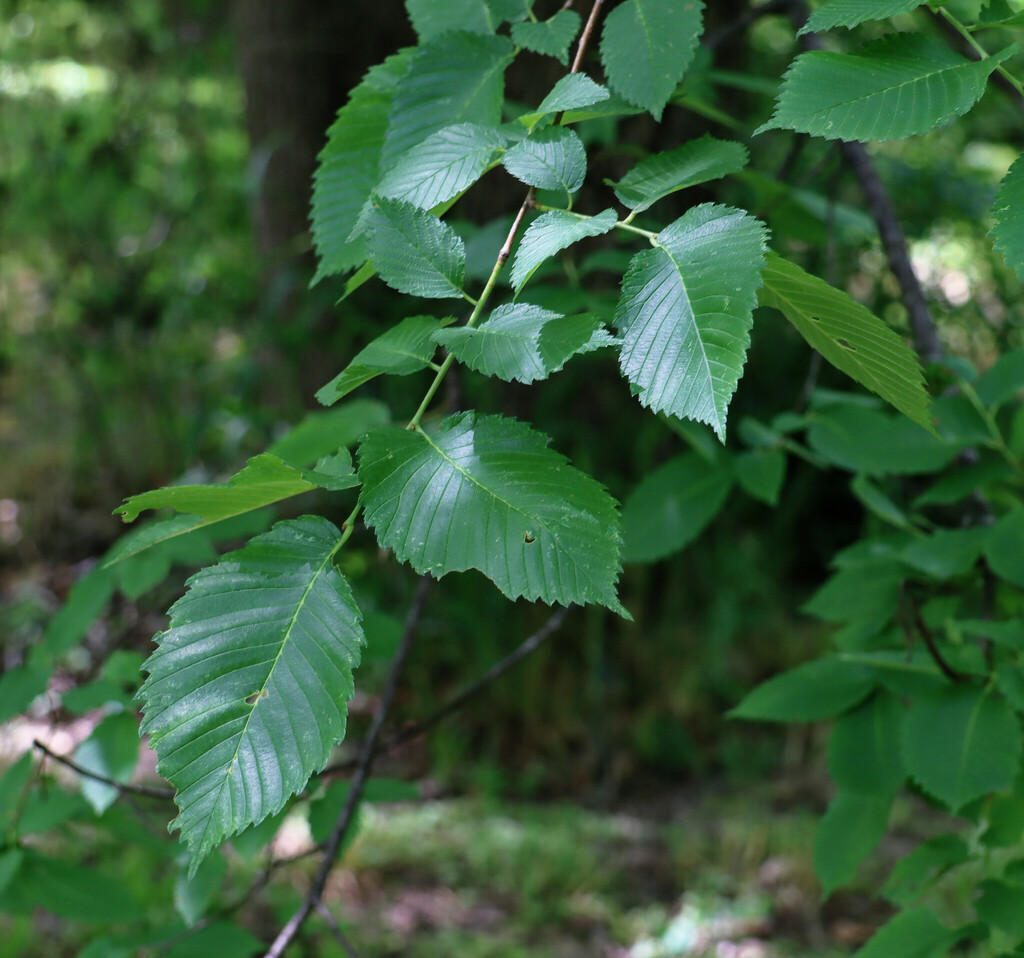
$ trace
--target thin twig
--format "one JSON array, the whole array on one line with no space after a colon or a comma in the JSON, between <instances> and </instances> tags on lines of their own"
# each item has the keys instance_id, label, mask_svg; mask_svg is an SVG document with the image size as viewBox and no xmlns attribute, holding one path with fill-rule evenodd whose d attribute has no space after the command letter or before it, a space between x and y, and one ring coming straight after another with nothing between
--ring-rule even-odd
<instances>
[{"instance_id":1,"label":"thin twig","mask_svg":"<svg viewBox=\"0 0 1024 958\"><path fill-rule=\"evenodd\" d=\"M343 950L352 958L359 958L359 953L349 940L328 907L322 901L318 901L316 905L316 910L324 920L333 935Z\"/></svg>"},{"instance_id":2,"label":"thin twig","mask_svg":"<svg viewBox=\"0 0 1024 958\"><path fill-rule=\"evenodd\" d=\"M174 790L154 786L136 785L121 783L106 776L91 771L79 765L70 759L54 752L47 746L36 738L33 745L50 758L70 769L79 775L102 783L115 788L121 795L136 795L166 800L174 798Z\"/></svg>"},{"instance_id":3,"label":"thin twig","mask_svg":"<svg viewBox=\"0 0 1024 958\"><path fill-rule=\"evenodd\" d=\"M497 663L483 675L460 691L437 710L424 718L410 724L386 738L378 750L378 754L383 754L423 734L452 714L458 711L469 701L485 690L506 672L533 652L560 627L572 606L558 609L538 630L527 638L512 652ZM358 757L328 767L321 773L321 777L350 770L358 765Z\"/></svg>"},{"instance_id":4,"label":"thin twig","mask_svg":"<svg viewBox=\"0 0 1024 958\"><path fill-rule=\"evenodd\" d=\"M917 601L905 582L901 581L899 592L898 618L908 645L912 644L914 635L904 613L904 608L909 607L916 631L922 638L931 657L944 676L952 682L959 683L967 681L967 676L953 668L942 655L931 631L924 619Z\"/></svg>"},{"instance_id":5,"label":"thin twig","mask_svg":"<svg viewBox=\"0 0 1024 958\"><path fill-rule=\"evenodd\" d=\"M590 41L603 1L604 0L595 0L577 46L577 50L569 73L574 73L578 72Z\"/></svg>"},{"instance_id":6,"label":"thin twig","mask_svg":"<svg viewBox=\"0 0 1024 958\"><path fill-rule=\"evenodd\" d=\"M372 768L377 751L378 738L393 701L399 677L410 648L426 603L432 581L430 575L424 575L420 580L407 616L402 636L369 730L361 746L357 769L350 788L345 805L326 844L320 867L301 905L282 929L266 953L265 958L280 958L320 900L325 886L351 822Z\"/></svg>"}]
</instances>

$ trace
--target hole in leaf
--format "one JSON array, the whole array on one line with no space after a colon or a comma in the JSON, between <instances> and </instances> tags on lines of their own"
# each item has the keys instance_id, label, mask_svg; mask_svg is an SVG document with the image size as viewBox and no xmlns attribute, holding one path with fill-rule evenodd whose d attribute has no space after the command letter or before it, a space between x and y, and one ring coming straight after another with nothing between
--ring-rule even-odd
<instances>
[{"instance_id":1,"label":"hole in leaf","mask_svg":"<svg viewBox=\"0 0 1024 958\"><path fill-rule=\"evenodd\" d=\"M536 537L529 531L527 531L524 536L524 543L529 544L536 542Z\"/></svg>"},{"instance_id":2,"label":"hole in leaf","mask_svg":"<svg viewBox=\"0 0 1024 958\"><path fill-rule=\"evenodd\" d=\"M851 351L857 351L855 346L848 341L842 338L837 338L835 341L837 345L844 349Z\"/></svg>"},{"instance_id":3,"label":"hole in leaf","mask_svg":"<svg viewBox=\"0 0 1024 958\"><path fill-rule=\"evenodd\" d=\"M252 706L256 704L261 699L266 698L268 694L265 688L251 694L245 698L245 704Z\"/></svg>"},{"instance_id":4,"label":"hole in leaf","mask_svg":"<svg viewBox=\"0 0 1024 958\"><path fill-rule=\"evenodd\" d=\"M821 323L821 318L817 316L811 314L810 318L813 322L817 323Z\"/></svg>"}]
</instances>

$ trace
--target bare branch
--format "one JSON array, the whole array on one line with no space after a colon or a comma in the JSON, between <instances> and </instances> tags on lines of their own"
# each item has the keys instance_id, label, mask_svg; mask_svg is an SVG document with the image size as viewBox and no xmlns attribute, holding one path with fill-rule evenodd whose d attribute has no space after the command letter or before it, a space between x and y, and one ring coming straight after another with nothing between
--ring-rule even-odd
<instances>
[{"instance_id":1,"label":"bare branch","mask_svg":"<svg viewBox=\"0 0 1024 958\"><path fill-rule=\"evenodd\" d=\"M79 775L102 783L114 788L122 795L135 795L166 800L173 799L175 790L155 786L133 785L122 783L84 768L65 756L57 754L36 738L33 745L50 758L70 769Z\"/></svg>"}]
</instances>

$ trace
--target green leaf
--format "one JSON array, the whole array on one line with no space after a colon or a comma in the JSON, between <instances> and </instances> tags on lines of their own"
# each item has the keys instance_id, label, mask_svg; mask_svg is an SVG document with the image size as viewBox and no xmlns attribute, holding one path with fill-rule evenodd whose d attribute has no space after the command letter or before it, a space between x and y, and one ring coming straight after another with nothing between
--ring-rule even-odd
<instances>
[{"instance_id":1,"label":"green leaf","mask_svg":"<svg viewBox=\"0 0 1024 958\"><path fill-rule=\"evenodd\" d=\"M615 502L597 482L570 466L565 458L547 447L548 439L519 421L469 412L450 417L430 432L389 428L372 431L359 448L359 471L367 524L375 529L379 543L421 572L435 575L475 568L492 580L505 595L562 604L596 602L620 611L614 585L620 569L620 541Z\"/></svg>"},{"instance_id":2,"label":"green leaf","mask_svg":"<svg viewBox=\"0 0 1024 958\"><path fill-rule=\"evenodd\" d=\"M458 361L481 373L509 381L528 383L543 379L560 370L572 356L614 344L614 340L597 317L587 314L567 317L529 304L514 304L497 307L486 322L475 328L460 327L441 330L434 334L434 339L453 353Z\"/></svg>"},{"instance_id":3,"label":"green leaf","mask_svg":"<svg viewBox=\"0 0 1024 958\"><path fill-rule=\"evenodd\" d=\"M879 20L891 18L911 11L922 5L926 0L828 0L812 13L804 27L800 30L798 35L831 29L838 26L850 28L870 20Z\"/></svg>"},{"instance_id":4,"label":"green leaf","mask_svg":"<svg viewBox=\"0 0 1024 958\"><path fill-rule=\"evenodd\" d=\"M974 904L979 919L1019 940L1024 934L1024 883L993 878L982 880L979 886L981 893Z\"/></svg>"},{"instance_id":5,"label":"green leaf","mask_svg":"<svg viewBox=\"0 0 1024 958\"><path fill-rule=\"evenodd\" d=\"M361 84L352 91L349 101L339 112L336 120L327 133L327 142L319 155L313 190L311 220L314 245L320 258L317 279L355 267L366 258L364 241L360 238L350 242L350 236L364 204L378 179L378 167L395 89L409 62L408 53L399 53L370 70Z\"/></svg>"},{"instance_id":6,"label":"green leaf","mask_svg":"<svg viewBox=\"0 0 1024 958\"><path fill-rule=\"evenodd\" d=\"M495 128L501 123L501 110L504 94L504 70L513 60L513 45L506 37L484 36L460 30L437 35L421 44L412 57L408 69L398 85L388 123L381 161L381 173L390 170L402 155L445 127L462 123L473 123Z\"/></svg>"},{"instance_id":7,"label":"green leaf","mask_svg":"<svg viewBox=\"0 0 1024 958\"><path fill-rule=\"evenodd\" d=\"M209 925L177 942L161 954L163 958L209 958L213 956L220 958L251 958L264 950L264 945L248 931L236 925L221 921Z\"/></svg>"},{"instance_id":8,"label":"green leaf","mask_svg":"<svg viewBox=\"0 0 1024 958\"><path fill-rule=\"evenodd\" d=\"M785 476L787 458L780 449L757 449L736 456L733 460L733 471L736 479L743 490L749 495L769 505L777 505Z\"/></svg>"},{"instance_id":9,"label":"green leaf","mask_svg":"<svg viewBox=\"0 0 1024 958\"><path fill-rule=\"evenodd\" d=\"M977 381L974 385L978 398L988 407L998 406L1018 396L1024 389L1024 348L1002 354L996 361Z\"/></svg>"},{"instance_id":10,"label":"green leaf","mask_svg":"<svg viewBox=\"0 0 1024 958\"><path fill-rule=\"evenodd\" d=\"M884 493L879 486L863 475L855 475L850 484L850 488L855 497L872 513L884 521L903 530L910 531L913 527L905 512L894 502L892 498Z\"/></svg>"},{"instance_id":11,"label":"green leaf","mask_svg":"<svg viewBox=\"0 0 1024 958\"><path fill-rule=\"evenodd\" d=\"M407 12L415 30L421 41L427 41L439 34L454 30L468 31L480 34L494 34L491 11L484 0L406 0Z\"/></svg>"},{"instance_id":12,"label":"green leaf","mask_svg":"<svg viewBox=\"0 0 1024 958\"><path fill-rule=\"evenodd\" d=\"M934 579L943 580L968 572L975 564L982 553L990 534L990 527L967 528L969 529L938 530L928 535L917 537L900 552L901 558L910 565Z\"/></svg>"},{"instance_id":13,"label":"green leaf","mask_svg":"<svg viewBox=\"0 0 1024 958\"><path fill-rule=\"evenodd\" d=\"M1013 712L1003 700L980 688L959 685L947 688L933 696L913 701L906 715L903 743L904 760L909 773L922 788L955 812L971 801L988 793L1009 789L1018 768L1021 746L1020 728Z\"/></svg>"},{"instance_id":14,"label":"green leaf","mask_svg":"<svg viewBox=\"0 0 1024 958\"><path fill-rule=\"evenodd\" d=\"M901 733L904 709L897 697L883 690L878 690L873 696L839 717L834 724L829 746L828 761L830 774L840 789L846 793L891 798L903 783L905 776L901 753Z\"/></svg>"},{"instance_id":15,"label":"green leaf","mask_svg":"<svg viewBox=\"0 0 1024 958\"><path fill-rule=\"evenodd\" d=\"M907 907L922 893L927 885L952 868L968 859L970 851L965 841L959 835L945 834L922 843L896 863L882 891L882 895L901 907Z\"/></svg>"},{"instance_id":16,"label":"green leaf","mask_svg":"<svg viewBox=\"0 0 1024 958\"><path fill-rule=\"evenodd\" d=\"M665 463L647 475L626 499L623 508L624 559L628 562L650 562L679 551L695 539L720 511L732 487L732 476L728 466L709 462L696 453L688 452Z\"/></svg>"},{"instance_id":17,"label":"green leaf","mask_svg":"<svg viewBox=\"0 0 1024 958\"><path fill-rule=\"evenodd\" d=\"M96 726L89 738L80 744L75 751L75 761L87 770L122 783L127 783L131 778L138 763L139 743L139 730L134 715L123 711L107 717ZM81 792L97 814L102 814L119 796L115 787L83 776L80 780Z\"/></svg>"},{"instance_id":18,"label":"green leaf","mask_svg":"<svg viewBox=\"0 0 1024 958\"><path fill-rule=\"evenodd\" d=\"M838 715L862 701L875 688L874 670L836 658L822 658L796 667L763 683L746 696L729 714L732 718L785 722L799 722L816 721Z\"/></svg>"},{"instance_id":19,"label":"green leaf","mask_svg":"<svg viewBox=\"0 0 1024 958\"><path fill-rule=\"evenodd\" d=\"M1021 215L1024 210L1024 154L1016 159L1004 177L1001 183L992 206L993 227L990 233L995 247L1003 256L1008 266L1014 270L1020 278L1024 278L1024 229Z\"/></svg>"},{"instance_id":20,"label":"green leaf","mask_svg":"<svg viewBox=\"0 0 1024 958\"><path fill-rule=\"evenodd\" d=\"M627 0L612 10L605 20L600 45L601 58L610 87L630 102L642 107L660 121L663 109L692 62L702 32L704 3L700 0L689 0L681 4L676 0Z\"/></svg>"},{"instance_id":21,"label":"green leaf","mask_svg":"<svg viewBox=\"0 0 1024 958\"><path fill-rule=\"evenodd\" d=\"M157 638L158 646L145 665L149 675L140 692L145 714L142 729L157 752L159 772L175 786L180 814L173 824L190 846L193 871L209 851L226 838L280 810L289 797L304 786L310 774L324 766L333 746L344 736L347 701L353 693L352 671L358 664L363 639L359 613L348 585L331 563L340 535L331 522L310 516L282 523L188 580L189 591L170 609L170 628Z\"/></svg>"},{"instance_id":22,"label":"green leaf","mask_svg":"<svg viewBox=\"0 0 1024 958\"><path fill-rule=\"evenodd\" d=\"M506 146L505 137L495 129L470 122L447 127L435 133L403 155L392 169L383 178L374 192L384 197L404 200L422 209L432 209L465 191L496 163L498 152Z\"/></svg>"},{"instance_id":23,"label":"green leaf","mask_svg":"<svg viewBox=\"0 0 1024 958\"><path fill-rule=\"evenodd\" d=\"M850 405L831 407L816 416L806 435L813 450L829 461L851 471L867 473L871 475L911 475L935 472L947 465L956 456L957 448L930 434L907 418L888 415L878 410Z\"/></svg>"},{"instance_id":24,"label":"green leaf","mask_svg":"<svg viewBox=\"0 0 1024 958\"><path fill-rule=\"evenodd\" d=\"M785 76L772 119L754 132L759 133L773 129L790 129L829 139L884 141L925 133L967 112L983 94L989 74L1015 51L1014 46L980 61L967 60L947 46L918 33L898 33L872 41L854 53L842 54L825 51L809 51L798 56Z\"/></svg>"},{"instance_id":25,"label":"green leaf","mask_svg":"<svg viewBox=\"0 0 1024 958\"><path fill-rule=\"evenodd\" d=\"M979 839L980 843L987 848L1018 848L1024 835L1024 800L1016 794L995 796L988 805L985 815L987 826Z\"/></svg>"},{"instance_id":26,"label":"green leaf","mask_svg":"<svg viewBox=\"0 0 1024 958\"><path fill-rule=\"evenodd\" d=\"M27 751L19 758L0 773L0 830L6 833L10 830L17 815L24 805L25 792L32 778L33 769L31 751Z\"/></svg>"},{"instance_id":27,"label":"green leaf","mask_svg":"<svg viewBox=\"0 0 1024 958\"><path fill-rule=\"evenodd\" d=\"M10 668L0 676L0 723L4 723L27 710L35 698L46 691L51 672L48 666L36 662ZM104 595L104 606L110 595ZM95 616L90 616L86 629Z\"/></svg>"},{"instance_id":28,"label":"green leaf","mask_svg":"<svg viewBox=\"0 0 1024 958\"><path fill-rule=\"evenodd\" d=\"M773 253L769 253L763 275L764 285L759 296L761 305L776 308L794 325L807 342L831 364L879 396L926 429L932 429L928 411L929 398L924 383L923 371L915 354L894 331L848 295Z\"/></svg>"},{"instance_id":29,"label":"green leaf","mask_svg":"<svg viewBox=\"0 0 1024 958\"><path fill-rule=\"evenodd\" d=\"M617 222L617 215L614 210L608 209L592 217L581 217L572 213L555 210L543 214L531 223L522 238L511 271L510 281L515 291L519 292L539 266L549 257L584 238L601 235L611 230Z\"/></svg>"},{"instance_id":30,"label":"green leaf","mask_svg":"<svg viewBox=\"0 0 1024 958\"><path fill-rule=\"evenodd\" d=\"M206 523L212 523L247 512L316 488L318 484L306 478L309 474L288 465L276 456L265 453L252 458L242 470L222 485L193 485L169 486L130 497L114 511L127 522L133 521L141 512L149 509L172 508L179 512L199 516ZM357 484L355 474L350 470L350 486Z\"/></svg>"},{"instance_id":31,"label":"green leaf","mask_svg":"<svg viewBox=\"0 0 1024 958\"><path fill-rule=\"evenodd\" d=\"M579 72L562 77L545 97L535 111L520 116L519 121L526 126L532 128L541 118L565 111L576 110L609 100L610 94L606 88L598 84L585 74Z\"/></svg>"},{"instance_id":32,"label":"green leaf","mask_svg":"<svg viewBox=\"0 0 1024 958\"><path fill-rule=\"evenodd\" d=\"M189 927L193 927L206 913L214 897L220 889L227 870L226 862L221 855L213 855L204 860L193 876L189 877L188 870L183 868L178 874L174 888L174 902L175 908Z\"/></svg>"},{"instance_id":33,"label":"green leaf","mask_svg":"<svg viewBox=\"0 0 1024 958\"><path fill-rule=\"evenodd\" d=\"M659 200L677 191L741 171L748 162L748 151L738 143L723 141L705 135L673 150L654 154L641 161L617 182L607 181L614 189L619 200L637 213L645 211Z\"/></svg>"},{"instance_id":34,"label":"green leaf","mask_svg":"<svg viewBox=\"0 0 1024 958\"><path fill-rule=\"evenodd\" d=\"M568 65L568 51L581 26L581 18L576 12L569 10L560 10L547 21L515 23L511 29L511 37L516 44L534 52L555 57L563 64Z\"/></svg>"},{"instance_id":35,"label":"green leaf","mask_svg":"<svg viewBox=\"0 0 1024 958\"><path fill-rule=\"evenodd\" d=\"M857 954L857 958L948 958L949 950L958 939L956 932L941 924L930 910L923 908L914 908L898 914L879 930Z\"/></svg>"},{"instance_id":36,"label":"green leaf","mask_svg":"<svg viewBox=\"0 0 1024 958\"><path fill-rule=\"evenodd\" d=\"M802 607L802 611L829 622L842 623L859 619L873 620L880 627L896 614L899 602L900 583L906 576L907 570L898 559L882 554L861 562L841 567Z\"/></svg>"},{"instance_id":37,"label":"green leaf","mask_svg":"<svg viewBox=\"0 0 1024 958\"><path fill-rule=\"evenodd\" d=\"M267 452L277 456L296 468L306 468L328 455L336 453L340 448L354 445L366 432L375 427L388 424L390 420L390 413L386 405L378 401L361 399L348 402L334 410L310 412L301 421L269 447Z\"/></svg>"},{"instance_id":38,"label":"green leaf","mask_svg":"<svg viewBox=\"0 0 1024 958\"><path fill-rule=\"evenodd\" d=\"M607 99L600 100L589 106L567 109L562 120L563 125L573 124L595 119L625 116L635 116L643 111L639 108L614 95L610 95Z\"/></svg>"},{"instance_id":39,"label":"green leaf","mask_svg":"<svg viewBox=\"0 0 1024 958\"><path fill-rule=\"evenodd\" d=\"M706 203L691 210L659 233L654 248L634 255L624 281L614 320L624 338L620 358L621 371L645 407L710 424L720 439L724 439L728 406L741 374L746 355L757 289L760 285L765 236L763 225L743 211Z\"/></svg>"},{"instance_id":40,"label":"green leaf","mask_svg":"<svg viewBox=\"0 0 1024 958\"><path fill-rule=\"evenodd\" d=\"M990 537L985 552L985 556L993 572L1016 585L1024 587L1024 529L1024 509L1018 508L1002 517L991 530Z\"/></svg>"},{"instance_id":41,"label":"green leaf","mask_svg":"<svg viewBox=\"0 0 1024 958\"><path fill-rule=\"evenodd\" d=\"M567 198L581 187L586 173L586 154L582 143L576 133L564 127L551 127L535 133L509 149L502 158L502 163L509 173L528 185L541 189L564 192Z\"/></svg>"},{"instance_id":42,"label":"green leaf","mask_svg":"<svg viewBox=\"0 0 1024 958\"><path fill-rule=\"evenodd\" d=\"M426 298L461 298L465 267L465 248L461 239L450 226L428 212L402 201L377 198L367 218L367 244L370 256L385 283L401 292Z\"/></svg>"},{"instance_id":43,"label":"green leaf","mask_svg":"<svg viewBox=\"0 0 1024 958\"><path fill-rule=\"evenodd\" d=\"M852 881L859 866L886 833L892 800L891 796L878 796L840 790L834 797L820 823L816 833L814 847L814 869L823 887L823 896L827 897L839 887Z\"/></svg>"},{"instance_id":44,"label":"green leaf","mask_svg":"<svg viewBox=\"0 0 1024 958\"><path fill-rule=\"evenodd\" d=\"M342 371L316 393L316 400L325 405L330 405L371 379L384 373L403 376L422 370L430 364L436 348L431 338L440 325L439 320L429 316L415 316L406 318L362 349Z\"/></svg>"},{"instance_id":45,"label":"green leaf","mask_svg":"<svg viewBox=\"0 0 1024 958\"><path fill-rule=\"evenodd\" d=\"M101 613L115 593L117 586L117 577L112 571L97 564L73 585L64 604L57 611L46 627L45 636L46 647L54 656L65 652L80 641L86 634L91 624Z\"/></svg>"},{"instance_id":46,"label":"green leaf","mask_svg":"<svg viewBox=\"0 0 1024 958\"><path fill-rule=\"evenodd\" d=\"M0 896L11 883L18 871L24 858L23 852L20 849L14 848L0 853Z\"/></svg>"}]
</instances>

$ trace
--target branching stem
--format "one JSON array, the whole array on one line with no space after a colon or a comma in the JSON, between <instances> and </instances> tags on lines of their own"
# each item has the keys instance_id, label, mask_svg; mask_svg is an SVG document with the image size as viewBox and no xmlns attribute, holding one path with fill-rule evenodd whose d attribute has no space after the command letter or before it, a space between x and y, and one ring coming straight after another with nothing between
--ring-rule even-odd
<instances>
[{"instance_id":1,"label":"branching stem","mask_svg":"<svg viewBox=\"0 0 1024 958\"><path fill-rule=\"evenodd\" d=\"M990 55L986 49L976 40L964 24L944 6L938 8L938 12L950 25L979 56L983 60L988 59ZM1024 85L1001 64L996 67L996 71L1016 92L1024 100Z\"/></svg>"}]
</instances>

